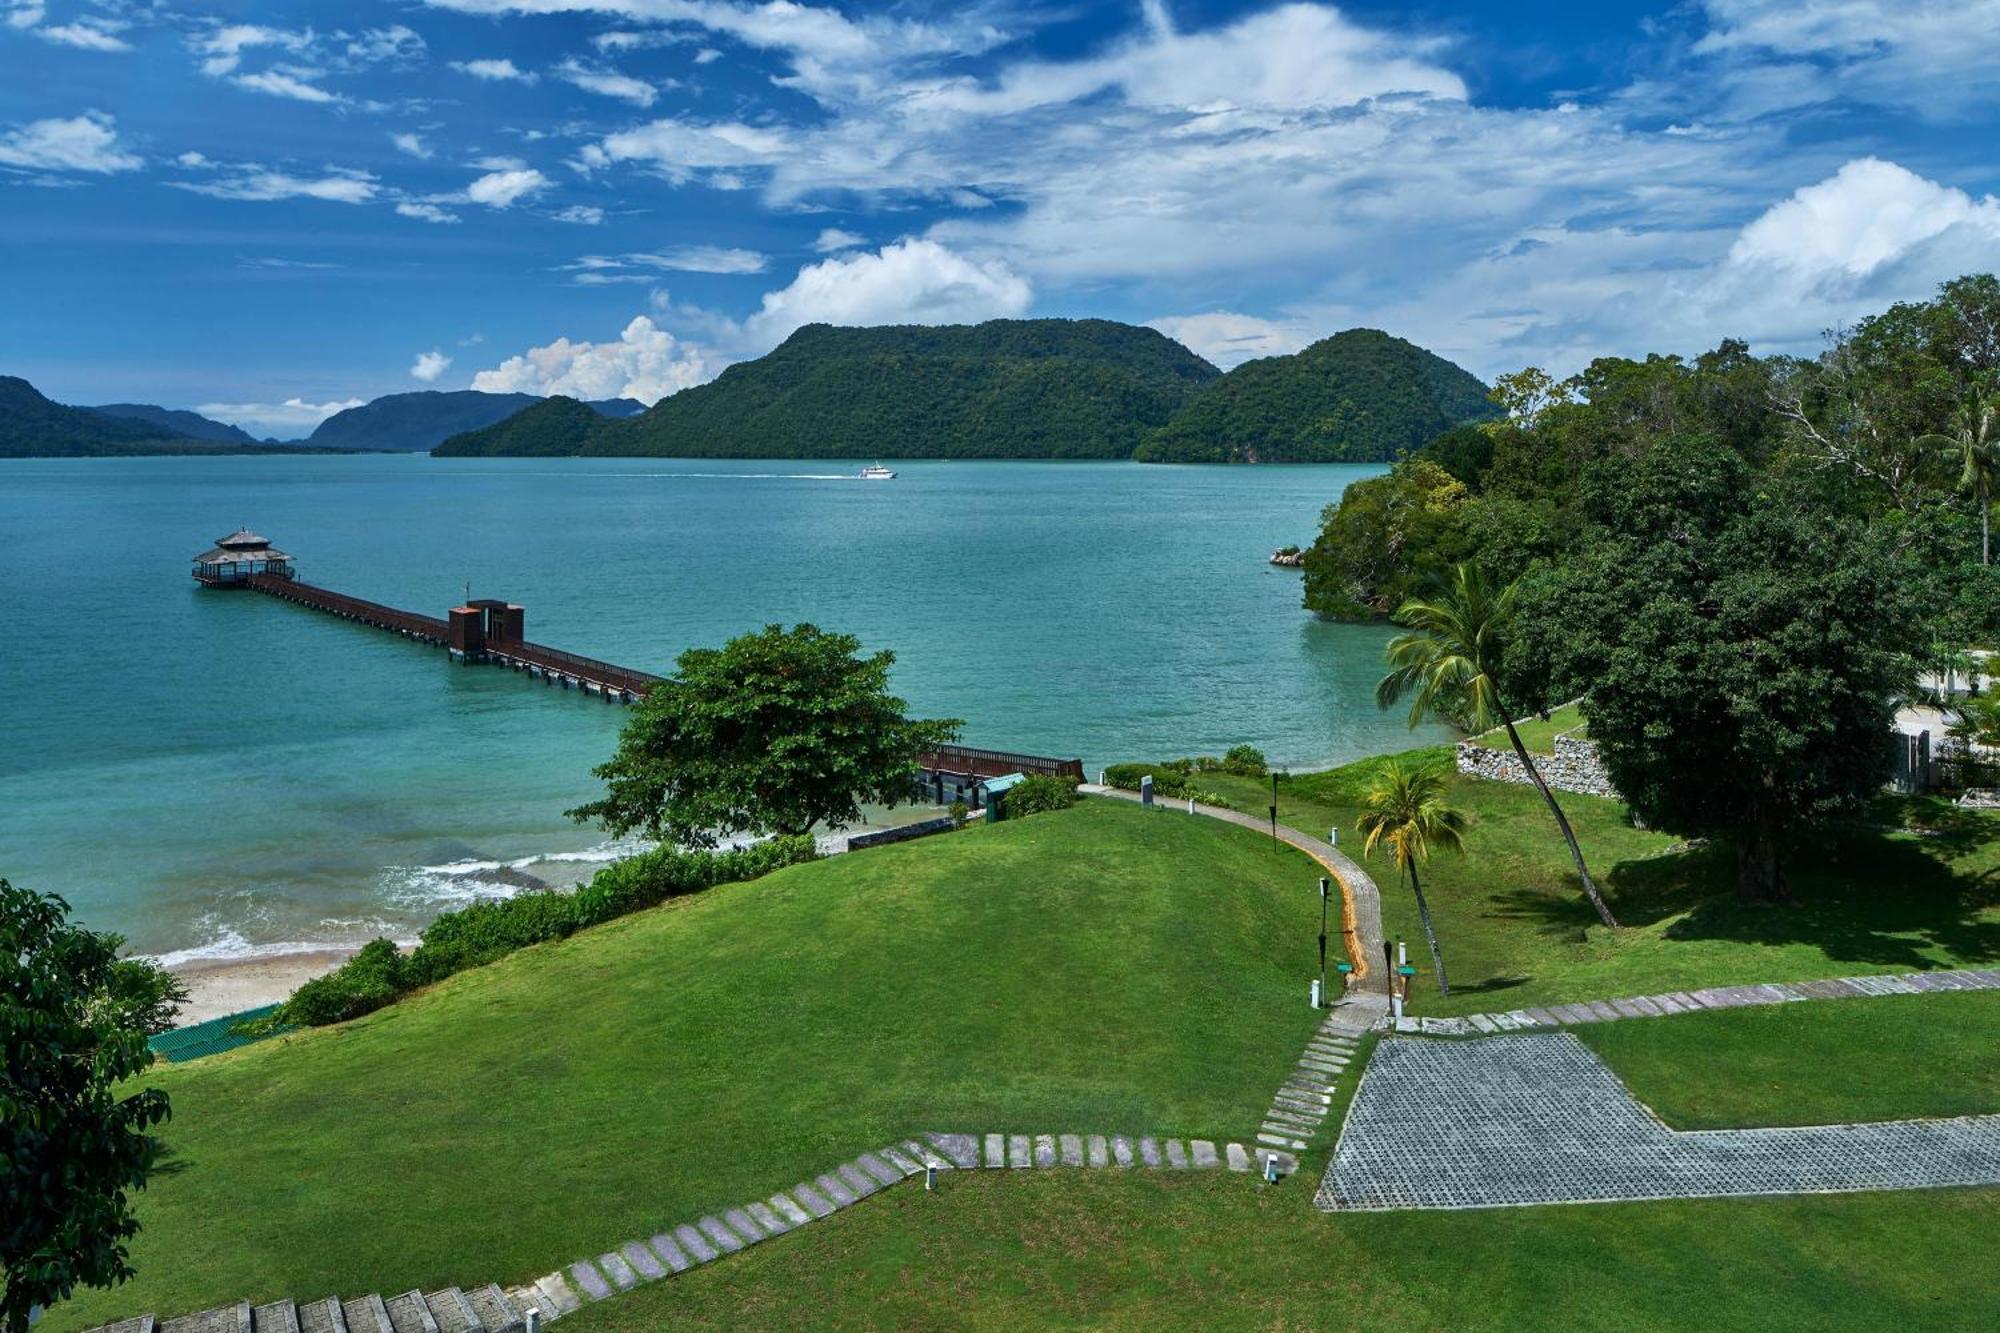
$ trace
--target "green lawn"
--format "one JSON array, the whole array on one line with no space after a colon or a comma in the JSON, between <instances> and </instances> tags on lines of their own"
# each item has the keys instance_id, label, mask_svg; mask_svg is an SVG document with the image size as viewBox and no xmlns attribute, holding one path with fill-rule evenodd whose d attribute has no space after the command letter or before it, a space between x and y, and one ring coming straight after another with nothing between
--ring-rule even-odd
<instances>
[{"instance_id":1,"label":"green lawn","mask_svg":"<svg viewBox=\"0 0 2000 1333\"><path fill-rule=\"evenodd\" d=\"M1584 1026L1574 1029L1663 1120L1683 1130L1815 1124L2000 1113L2000 992L1961 992L1778 1005Z\"/></svg>"},{"instance_id":2,"label":"green lawn","mask_svg":"<svg viewBox=\"0 0 2000 1333\"><path fill-rule=\"evenodd\" d=\"M615 1242L786 1187L864 1150L923 1130L1128 1131L1220 1138L1250 1135L1316 1020L1303 1001L1318 916L1308 859L1243 830L1095 799L1067 811L833 859L674 902L473 971L367 1018L156 1072L173 1101L167 1166L140 1199L135 1282L58 1309L44 1326L71 1329L138 1312L179 1313L227 1302L525 1279Z\"/></svg>"},{"instance_id":3,"label":"green lawn","mask_svg":"<svg viewBox=\"0 0 2000 1333\"><path fill-rule=\"evenodd\" d=\"M1992 1237L2000 1222L2000 1191L1986 1190L1471 1211L1327 1216L1310 1208L1311 1176L1267 1188L1239 1177L1110 1172L948 1174L935 1194L907 1185L806 1229L693 1273L630 1293L562 1321L566 1333L630 1333L656 1329L839 1328L1369 1329L1808 1330L1878 1326L1989 1327L2000 1289L1992 1263Z\"/></svg>"},{"instance_id":4,"label":"green lawn","mask_svg":"<svg viewBox=\"0 0 2000 1333\"><path fill-rule=\"evenodd\" d=\"M2000 819L1931 801L1883 801L1872 818L1889 825L1926 824L1934 837L1870 828L1827 833L1794 866L1795 908L1745 907L1735 899L1733 862L1724 849L1675 850L1675 839L1634 828L1620 802L1561 794L1590 866L1626 929L1606 930L1587 906L1546 806L1529 787L1454 777L1452 800L1472 817L1464 856L1439 856L1422 871L1453 986L1449 998L1438 995L1412 898L1386 853L1365 860L1382 891L1386 930L1407 940L1417 967L1414 1012L1452 1014L1698 987L1994 963L2000 951ZM1326 772L1288 776L1280 780L1280 819L1320 837L1337 824L1343 851L1361 857L1354 825L1368 780L1385 759L1373 758ZM1208 773L1201 780L1245 810L1260 814L1269 804L1269 782ZM1452 762L1448 748L1403 755L1405 761Z\"/></svg>"},{"instance_id":5,"label":"green lawn","mask_svg":"<svg viewBox=\"0 0 2000 1333\"><path fill-rule=\"evenodd\" d=\"M1579 738L1587 738L1588 730L1580 709L1572 704L1552 711L1547 721L1532 716L1525 721L1517 721L1516 729L1527 749L1534 754L1553 754L1555 736L1568 732ZM1486 732L1473 738L1478 744L1494 749L1511 750L1511 742L1503 728Z\"/></svg>"}]
</instances>

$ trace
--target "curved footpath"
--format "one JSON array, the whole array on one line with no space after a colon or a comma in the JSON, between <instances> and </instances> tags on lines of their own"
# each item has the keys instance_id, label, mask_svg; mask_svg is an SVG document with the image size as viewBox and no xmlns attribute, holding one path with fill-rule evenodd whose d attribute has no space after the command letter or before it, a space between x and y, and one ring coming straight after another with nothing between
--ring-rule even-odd
<instances>
[{"instance_id":1,"label":"curved footpath","mask_svg":"<svg viewBox=\"0 0 2000 1333\"><path fill-rule=\"evenodd\" d=\"M1353 967L1351 992L1388 997L1387 968L1377 965L1384 941L1379 888L1358 864L1330 844L1280 823L1275 832L1281 841L1307 854L1320 864L1343 890L1342 929L1346 952ZM1203 804L1156 799L1153 807L1167 813L1190 813L1206 816L1266 834L1272 830L1271 822L1243 812ZM1140 798L1137 792L1095 784L1080 785L1081 793L1138 802Z\"/></svg>"}]
</instances>

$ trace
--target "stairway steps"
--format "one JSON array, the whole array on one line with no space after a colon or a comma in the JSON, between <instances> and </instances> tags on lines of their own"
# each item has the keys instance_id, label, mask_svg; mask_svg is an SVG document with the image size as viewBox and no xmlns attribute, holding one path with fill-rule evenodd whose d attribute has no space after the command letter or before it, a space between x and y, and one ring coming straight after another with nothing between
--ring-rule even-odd
<instances>
[{"instance_id":1,"label":"stairway steps","mask_svg":"<svg viewBox=\"0 0 2000 1333\"><path fill-rule=\"evenodd\" d=\"M420 1290L413 1290L385 1299L384 1302L394 1333L440 1333Z\"/></svg>"},{"instance_id":2,"label":"stairway steps","mask_svg":"<svg viewBox=\"0 0 2000 1333\"><path fill-rule=\"evenodd\" d=\"M366 1296L343 1302L343 1314L350 1333L394 1333L381 1297L372 1293Z\"/></svg>"},{"instance_id":3,"label":"stairway steps","mask_svg":"<svg viewBox=\"0 0 2000 1333\"><path fill-rule=\"evenodd\" d=\"M348 1333L339 1300L332 1297L310 1301L298 1306L301 1333Z\"/></svg>"},{"instance_id":4,"label":"stairway steps","mask_svg":"<svg viewBox=\"0 0 2000 1333\"><path fill-rule=\"evenodd\" d=\"M454 1287L426 1293L423 1300L440 1333L483 1333L482 1325L458 1288Z\"/></svg>"},{"instance_id":5,"label":"stairway steps","mask_svg":"<svg viewBox=\"0 0 2000 1333\"><path fill-rule=\"evenodd\" d=\"M252 1327L255 1333L301 1333L297 1307L293 1301L284 1300L255 1307L252 1313Z\"/></svg>"},{"instance_id":6,"label":"stairway steps","mask_svg":"<svg viewBox=\"0 0 2000 1333\"><path fill-rule=\"evenodd\" d=\"M522 1315L496 1283L485 1287L468 1290L463 1293L486 1333L515 1333L525 1325Z\"/></svg>"}]
</instances>

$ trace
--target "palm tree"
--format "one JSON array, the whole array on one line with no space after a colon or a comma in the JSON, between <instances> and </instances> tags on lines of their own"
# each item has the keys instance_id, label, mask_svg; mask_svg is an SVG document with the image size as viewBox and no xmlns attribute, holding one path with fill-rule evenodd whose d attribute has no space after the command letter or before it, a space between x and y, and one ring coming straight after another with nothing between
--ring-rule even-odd
<instances>
[{"instance_id":1,"label":"palm tree","mask_svg":"<svg viewBox=\"0 0 2000 1333\"><path fill-rule=\"evenodd\" d=\"M1926 434L1917 440L1918 445L1940 449L1957 462L1961 470L1959 488L1976 496L1981 521L1983 565L1991 566L1990 511L1996 486L2000 481L2000 390L1976 382L1967 389L1965 398L1954 414L1947 434Z\"/></svg>"},{"instance_id":2,"label":"palm tree","mask_svg":"<svg viewBox=\"0 0 2000 1333\"><path fill-rule=\"evenodd\" d=\"M1461 563L1447 579L1437 580L1432 597L1407 599L1393 618L1408 631L1392 640L1385 653L1391 670L1377 685L1377 704L1387 709L1407 695L1412 699L1409 721L1412 729L1428 717L1458 718L1477 730L1487 730L1497 721L1504 726L1517 758L1554 816L1589 901L1607 927L1618 924L1591 877L1569 822L1522 742L1500 691L1499 672L1507 635L1511 628L1519 584L1513 582L1495 590L1478 567Z\"/></svg>"},{"instance_id":3,"label":"palm tree","mask_svg":"<svg viewBox=\"0 0 2000 1333\"><path fill-rule=\"evenodd\" d=\"M1436 767L1408 768L1391 759L1363 799L1363 811L1355 827L1365 836L1364 853L1373 853L1379 843L1387 843L1400 870L1406 873L1413 891L1442 994L1449 995L1445 965L1429 909L1418 877L1418 863L1435 851L1461 852L1465 816L1445 803L1447 787L1444 774Z\"/></svg>"}]
</instances>

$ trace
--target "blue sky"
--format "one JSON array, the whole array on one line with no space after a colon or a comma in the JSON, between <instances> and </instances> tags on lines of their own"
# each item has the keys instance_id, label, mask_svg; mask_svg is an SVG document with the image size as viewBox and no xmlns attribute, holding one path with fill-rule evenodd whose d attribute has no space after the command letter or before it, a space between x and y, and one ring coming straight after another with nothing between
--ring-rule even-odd
<instances>
[{"instance_id":1,"label":"blue sky","mask_svg":"<svg viewBox=\"0 0 2000 1333\"><path fill-rule=\"evenodd\" d=\"M1568 372L1599 352L1694 351L1734 335L1765 351L1811 352L1826 328L2000 258L2000 0L1702 0L1670 5L1079 3L734 3L730 0L419 0L271 5L133 0L0 0L0 366L67 402L144 401L199 408L263 433L298 436L339 405L402 389L470 387L655 399L768 349L802 323L954 322L1017 315L1095 315L1153 324L1224 366L1363 324L1412 338L1487 376L1533 363Z\"/></svg>"}]
</instances>

